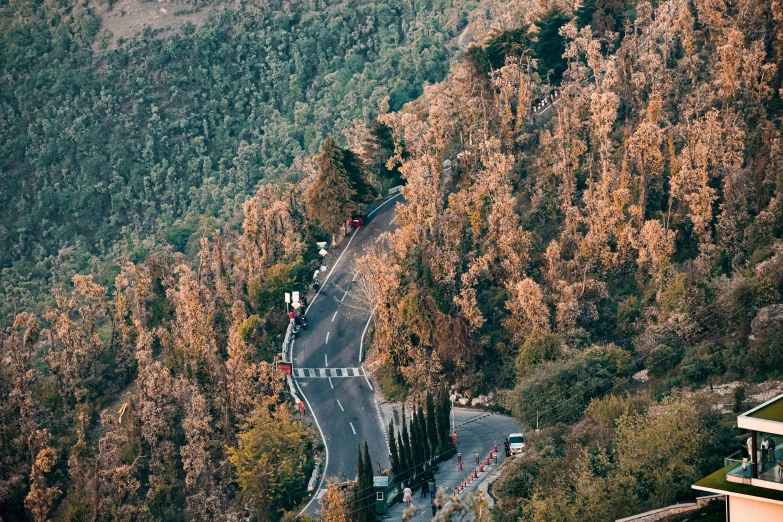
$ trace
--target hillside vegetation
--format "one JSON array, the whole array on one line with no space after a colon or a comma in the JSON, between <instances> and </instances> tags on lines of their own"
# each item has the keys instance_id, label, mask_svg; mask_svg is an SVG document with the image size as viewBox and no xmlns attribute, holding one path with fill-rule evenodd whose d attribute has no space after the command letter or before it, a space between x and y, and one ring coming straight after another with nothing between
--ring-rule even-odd
<instances>
[{"instance_id":1,"label":"hillside vegetation","mask_svg":"<svg viewBox=\"0 0 783 522\"><path fill-rule=\"evenodd\" d=\"M442 80L457 49L454 39L467 19L466 3L438 0L421 5L374 2L308 2L267 2L262 6L228 7L200 27L185 23L177 33L158 38L150 28L110 50L111 36L101 29L100 19L82 5L65 1L45 2L22 1L0 3L0 172L0 240L6 246L0 253L0 313L5 316L37 306L53 287L66 287L73 273L91 271L102 284L110 285L118 270L116 259L142 260L155 245L169 244L179 251L196 251L201 227L212 230L224 222L236 226L242 203L262 183L297 179L301 172L299 160L316 151L328 133L340 134L354 119L367 120L387 106L396 109L421 94L422 84Z\"/></svg>"},{"instance_id":2,"label":"hillside vegetation","mask_svg":"<svg viewBox=\"0 0 783 522\"><path fill-rule=\"evenodd\" d=\"M360 265L379 305L375 314L374 361L390 387L403 386L414 392L444 377L458 394L492 393L527 426L545 428L501 488L504 495L498 516L503 520L607 520L667 504L688 493L689 482L720 467L722 457L740 448L707 398L680 398L679 390L734 379L761 380L781 371L780 308L783 274L783 138L780 133L783 7L779 2L670 0L657 2L585 2L573 13L564 5L535 13L521 26L490 32L480 46L472 47L443 83L426 89L423 97L399 112L380 116L409 156L396 158L406 186L388 251L370 251ZM544 112L539 111L555 93L559 101Z\"/></svg>"}]
</instances>

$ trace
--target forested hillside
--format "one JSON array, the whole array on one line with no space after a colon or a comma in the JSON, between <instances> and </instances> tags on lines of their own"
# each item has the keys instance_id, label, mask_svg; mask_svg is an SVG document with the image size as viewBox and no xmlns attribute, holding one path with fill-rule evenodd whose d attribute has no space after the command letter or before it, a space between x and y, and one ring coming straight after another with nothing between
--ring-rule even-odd
<instances>
[{"instance_id":1,"label":"forested hillside","mask_svg":"<svg viewBox=\"0 0 783 522\"><path fill-rule=\"evenodd\" d=\"M312 245L338 235L345 217L373 202L375 191L399 179L405 184L394 231L360 258L353 297L374 312L366 365L389 397L417 396L442 387L462 396L486 394L530 428L527 451L493 488L501 499L492 515L499 521L605 521L683 499L692 480L715 469L738 444L737 434L711 389L730 381L759 382L781 376L783 322L783 3L754 0L628 0L540 1L322 2L312 1L233 5L200 27L184 24L176 36L149 31L113 47L95 15L81 4L21 1L0 3L0 235L3 239L0 353L0 511L3 520L294 520L320 443L306 421L292 412L281 376L271 365L288 319L276 307L284 291L305 287L320 262ZM456 46L459 34L478 40L462 54Z\"/></svg>"},{"instance_id":2,"label":"forested hillside","mask_svg":"<svg viewBox=\"0 0 783 522\"><path fill-rule=\"evenodd\" d=\"M1 279L0 310L5 316L37 305L53 286L65 286L75 272L92 271L101 283L109 286L117 272L116 258L143 259L155 244L169 243L179 251L196 250L200 227L214 228L225 222L236 225L242 202L262 183L296 179L302 170L297 160L315 152L329 132L338 135L355 119L366 121L387 105L394 110L421 94L422 83L442 80L457 49L455 37L467 21L469 2L439 0L425 4L374 2L305 1L227 7L199 28L185 23L178 33L160 39L150 29L110 50L98 17L77 2L4 2L0 7L0 137L0 240L5 246L0 254Z\"/></svg>"},{"instance_id":3,"label":"forested hillside","mask_svg":"<svg viewBox=\"0 0 783 522\"><path fill-rule=\"evenodd\" d=\"M389 251L370 251L360 265L376 300L373 361L386 391L417 390L445 377L456 392L471 396L491 392L528 427L544 429L501 486L500 520L609 520L664 505L686 494L691 480L720 467L723 451L739 446L712 403L714 396L682 398L682 388L696 390L733 379L760 380L779 375L783 359L777 308L783 289L783 138L780 131L783 42L783 6L780 2L669 0L657 2L584 2L573 12L564 2L532 13L519 27L495 30L439 83L402 111L380 116L409 156L396 158L406 185Z\"/></svg>"},{"instance_id":4,"label":"forested hillside","mask_svg":"<svg viewBox=\"0 0 783 522\"><path fill-rule=\"evenodd\" d=\"M311 247L340 227L336 217L305 206L321 171L351 178L346 210L374 201L374 194L399 173L380 164L393 146L388 128L376 124L364 141L378 156L371 168L328 136L363 127L376 113L398 108L421 93L423 84L441 81L458 49L455 40L472 7L466 2L433 2L420 6L365 2L270 2L262 6L209 4L221 13L199 27L184 23L177 34L148 30L129 40L113 40L92 11L79 2L0 2L0 220L2 284L0 295L0 520L278 520L300 505L321 444L304 418L295 416L281 373L272 366L288 321L279 305L284 292L304 288L321 261Z\"/></svg>"}]
</instances>

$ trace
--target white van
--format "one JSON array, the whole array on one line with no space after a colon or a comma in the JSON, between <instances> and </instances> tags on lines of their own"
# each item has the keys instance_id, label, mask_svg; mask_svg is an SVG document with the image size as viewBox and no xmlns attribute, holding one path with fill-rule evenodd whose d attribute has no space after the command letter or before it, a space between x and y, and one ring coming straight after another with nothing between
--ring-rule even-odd
<instances>
[{"instance_id":1,"label":"white van","mask_svg":"<svg viewBox=\"0 0 783 522\"><path fill-rule=\"evenodd\" d=\"M525 441L522 433L513 433L509 435L508 439L510 446L510 452L512 455L517 454L522 452L525 446Z\"/></svg>"}]
</instances>

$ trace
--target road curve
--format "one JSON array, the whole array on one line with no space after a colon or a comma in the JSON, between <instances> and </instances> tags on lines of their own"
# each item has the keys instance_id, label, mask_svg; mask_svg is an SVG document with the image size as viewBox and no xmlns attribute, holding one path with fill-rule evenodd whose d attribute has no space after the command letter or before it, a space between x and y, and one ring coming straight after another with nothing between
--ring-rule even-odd
<instances>
[{"instance_id":1,"label":"road curve","mask_svg":"<svg viewBox=\"0 0 783 522\"><path fill-rule=\"evenodd\" d=\"M351 307L351 284L355 274L355 260L363 254L364 247L376 241L383 232L393 229L396 204L400 197L389 199L371 215L363 228L357 229L352 233L317 295L311 301L307 311L308 328L298 334L292 348L294 382L316 422L326 445L325 471L319 484L318 493L324 488L324 478L335 477L342 481L355 479L357 464L357 447L367 441L375 468L389 468L389 458L384 426L371 381L365 374L359 359L360 343L370 318L369 313ZM301 513L316 516L320 507L317 493Z\"/></svg>"}]
</instances>

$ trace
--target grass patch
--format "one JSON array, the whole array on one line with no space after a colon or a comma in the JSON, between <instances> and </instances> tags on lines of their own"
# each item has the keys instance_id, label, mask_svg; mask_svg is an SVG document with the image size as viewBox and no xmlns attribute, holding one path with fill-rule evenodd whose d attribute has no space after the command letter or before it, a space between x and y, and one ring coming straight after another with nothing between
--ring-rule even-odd
<instances>
[{"instance_id":1,"label":"grass patch","mask_svg":"<svg viewBox=\"0 0 783 522\"><path fill-rule=\"evenodd\" d=\"M407 389L401 376L392 369L382 366L375 375L376 380L381 391L386 398L392 401L400 401L404 400L407 394Z\"/></svg>"}]
</instances>

